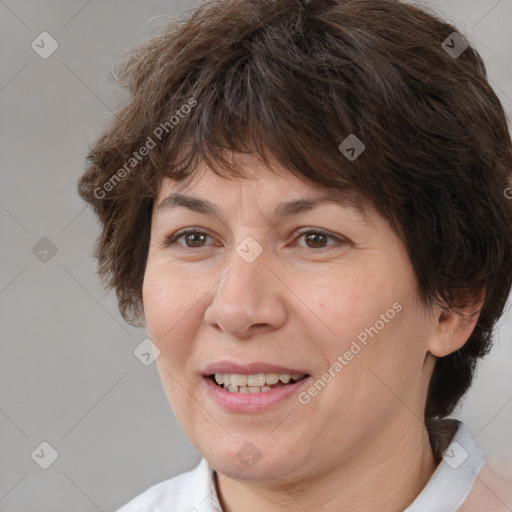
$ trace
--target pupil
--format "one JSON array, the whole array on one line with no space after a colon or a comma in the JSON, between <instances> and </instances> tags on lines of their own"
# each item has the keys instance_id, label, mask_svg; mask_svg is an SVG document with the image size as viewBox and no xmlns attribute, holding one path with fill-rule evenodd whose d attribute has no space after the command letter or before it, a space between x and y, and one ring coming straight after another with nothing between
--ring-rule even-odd
<instances>
[{"instance_id":1,"label":"pupil","mask_svg":"<svg viewBox=\"0 0 512 512\"><path fill-rule=\"evenodd\" d=\"M311 240L311 237L318 237L323 238L321 237L325 238L325 235L324 235L320 233L313 233L306 236L306 239ZM321 242L320 241L320 246L324 245ZM318 238L317 238L317 242L318 242ZM313 242L314 244L316 243L314 242ZM317 245L314 246L317 247Z\"/></svg>"},{"instance_id":2,"label":"pupil","mask_svg":"<svg viewBox=\"0 0 512 512\"><path fill-rule=\"evenodd\" d=\"M204 236L198 233L189 233L187 236L187 242L191 240L191 237L200 237ZM192 243L194 243L193 239L192 238ZM188 246L188 243L187 244Z\"/></svg>"}]
</instances>

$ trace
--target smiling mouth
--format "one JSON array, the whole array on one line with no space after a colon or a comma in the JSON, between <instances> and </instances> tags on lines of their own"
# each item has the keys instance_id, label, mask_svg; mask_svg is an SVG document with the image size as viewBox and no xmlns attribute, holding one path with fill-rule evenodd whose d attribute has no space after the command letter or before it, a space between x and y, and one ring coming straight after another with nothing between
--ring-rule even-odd
<instances>
[{"instance_id":1,"label":"smiling mouth","mask_svg":"<svg viewBox=\"0 0 512 512\"><path fill-rule=\"evenodd\" d=\"M294 384L309 376L306 374L260 373L247 375L243 374L216 373L209 376L217 385L227 391L235 393L254 393L267 392L273 389Z\"/></svg>"}]
</instances>

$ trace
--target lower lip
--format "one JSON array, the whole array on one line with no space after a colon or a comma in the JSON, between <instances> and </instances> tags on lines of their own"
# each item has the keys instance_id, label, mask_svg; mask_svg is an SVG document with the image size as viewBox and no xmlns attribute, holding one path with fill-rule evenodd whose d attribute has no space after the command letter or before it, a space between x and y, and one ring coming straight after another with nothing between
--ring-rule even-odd
<instances>
[{"instance_id":1,"label":"lower lip","mask_svg":"<svg viewBox=\"0 0 512 512\"><path fill-rule=\"evenodd\" d=\"M209 377L204 378L209 397L222 407L232 412L260 412L269 409L273 406L290 398L297 393L300 388L309 380L309 376L292 384L276 388L273 388L269 391L254 393L244 393L230 392L218 385Z\"/></svg>"}]
</instances>

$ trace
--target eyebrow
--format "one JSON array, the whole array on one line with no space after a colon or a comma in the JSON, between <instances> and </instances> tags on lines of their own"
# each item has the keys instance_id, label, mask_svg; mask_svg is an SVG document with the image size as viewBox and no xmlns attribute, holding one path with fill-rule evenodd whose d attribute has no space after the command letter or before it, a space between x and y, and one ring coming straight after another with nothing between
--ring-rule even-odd
<instances>
[{"instance_id":1,"label":"eyebrow","mask_svg":"<svg viewBox=\"0 0 512 512\"><path fill-rule=\"evenodd\" d=\"M280 218L289 215L295 215L320 205L333 203L339 206L344 206L351 205L362 213L362 206L354 200L348 192L344 190L334 190L315 197L302 197L290 201L278 203L274 213L275 218ZM198 213L215 216L221 219L222 214L218 207L209 201L204 199L179 193L171 193L160 202L157 207L157 211L161 211L173 209L179 207L183 207Z\"/></svg>"}]
</instances>

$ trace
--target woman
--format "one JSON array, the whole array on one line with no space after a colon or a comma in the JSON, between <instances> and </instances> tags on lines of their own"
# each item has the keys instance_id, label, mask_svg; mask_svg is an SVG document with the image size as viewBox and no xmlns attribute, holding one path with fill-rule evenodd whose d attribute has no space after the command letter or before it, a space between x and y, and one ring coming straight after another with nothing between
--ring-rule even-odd
<instances>
[{"instance_id":1,"label":"woman","mask_svg":"<svg viewBox=\"0 0 512 512\"><path fill-rule=\"evenodd\" d=\"M189 17L168 23L160 34L129 54L117 70L119 81L130 88L131 98L91 149L88 167L79 184L80 195L93 206L103 226L96 247L100 276L115 290L126 321L145 324L159 355L157 362L163 386L183 431L204 458L195 470L151 487L119 511L173 510L241 512L256 510L453 511L512 511L511 485L494 473L460 421L446 419L469 388L477 361L490 350L492 330L510 293L512 270L512 208L505 194L512 170L512 147L503 108L488 83L481 58L454 27L413 6L393 0L233 0L202 3Z\"/></svg>"}]
</instances>

